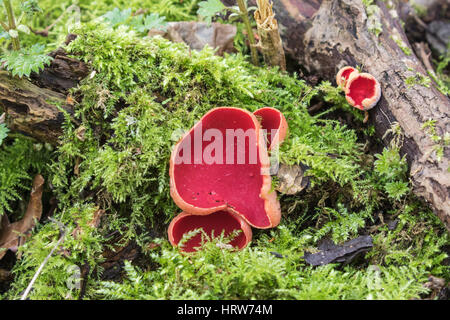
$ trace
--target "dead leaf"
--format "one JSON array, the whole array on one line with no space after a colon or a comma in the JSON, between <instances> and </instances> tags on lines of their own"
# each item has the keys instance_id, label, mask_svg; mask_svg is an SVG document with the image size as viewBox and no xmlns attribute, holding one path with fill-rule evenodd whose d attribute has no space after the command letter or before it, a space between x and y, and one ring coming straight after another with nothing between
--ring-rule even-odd
<instances>
[{"instance_id":1,"label":"dead leaf","mask_svg":"<svg viewBox=\"0 0 450 320\"><path fill-rule=\"evenodd\" d=\"M34 179L30 198L26 212L23 219L13 223L9 223L8 219L4 213L2 220L2 228L0 231L0 249L7 249L0 251L0 261L4 256L8 249L14 251L23 243L29 232L35 226L35 222L40 220L42 213L42 194L45 180L41 175L37 175Z\"/></svg>"},{"instance_id":2,"label":"dead leaf","mask_svg":"<svg viewBox=\"0 0 450 320\"><path fill-rule=\"evenodd\" d=\"M66 102L68 105L72 105L73 106L75 102L75 101L71 95L68 95L66 98Z\"/></svg>"},{"instance_id":3,"label":"dead leaf","mask_svg":"<svg viewBox=\"0 0 450 320\"><path fill-rule=\"evenodd\" d=\"M310 184L310 178L307 176L305 176L305 172L310 168L302 164L298 165L294 165L290 166L285 164L280 164L279 171L278 169L277 175L279 182L276 190L284 194L291 195L296 194L308 187Z\"/></svg>"},{"instance_id":4,"label":"dead leaf","mask_svg":"<svg viewBox=\"0 0 450 320\"><path fill-rule=\"evenodd\" d=\"M434 300L437 296L445 295L446 288L448 285L445 279L436 277L432 275L431 274L428 278L428 282L426 282L423 286L431 291L429 296L428 299Z\"/></svg>"},{"instance_id":5,"label":"dead leaf","mask_svg":"<svg viewBox=\"0 0 450 320\"><path fill-rule=\"evenodd\" d=\"M79 166L81 161L79 157L77 157L75 161L74 172L75 175L78 176L79 176Z\"/></svg>"},{"instance_id":6,"label":"dead leaf","mask_svg":"<svg viewBox=\"0 0 450 320\"><path fill-rule=\"evenodd\" d=\"M202 50L206 44L213 48L217 49L216 55L223 55L225 52L230 53L236 51L233 45L237 29L235 26L228 24L212 23L209 27L207 23L201 22L190 21L188 22L169 22L167 30L165 32L157 30L150 30L148 35L151 36L159 35L173 42L179 42L186 43L192 50Z\"/></svg>"},{"instance_id":7,"label":"dead leaf","mask_svg":"<svg viewBox=\"0 0 450 320\"><path fill-rule=\"evenodd\" d=\"M77 138L81 141L85 141L85 136L86 128L83 126L81 126L77 128L75 132Z\"/></svg>"}]
</instances>

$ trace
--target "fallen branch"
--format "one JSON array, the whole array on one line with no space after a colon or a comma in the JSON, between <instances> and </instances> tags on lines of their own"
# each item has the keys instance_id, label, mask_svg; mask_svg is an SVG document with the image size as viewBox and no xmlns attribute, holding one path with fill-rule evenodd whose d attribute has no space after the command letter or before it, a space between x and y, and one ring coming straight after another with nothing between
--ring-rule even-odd
<instances>
[{"instance_id":1,"label":"fallen branch","mask_svg":"<svg viewBox=\"0 0 450 320\"><path fill-rule=\"evenodd\" d=\"M68 57L66 53L63 49L59 49L49 54L54 58L50 66L45 68L43 72L31 75L32 81L12 77L8 72L0 70L0 113L5 112L7 125L11 130L21 132L42 141L53 144L57 144L59 138L62 133L62 125L64 121L64 113L73 114L73 107L67 97L68 90L76 86L80 80L87 76L89 70L86 64L78 60Z\"/></svg>"}]
</instances>

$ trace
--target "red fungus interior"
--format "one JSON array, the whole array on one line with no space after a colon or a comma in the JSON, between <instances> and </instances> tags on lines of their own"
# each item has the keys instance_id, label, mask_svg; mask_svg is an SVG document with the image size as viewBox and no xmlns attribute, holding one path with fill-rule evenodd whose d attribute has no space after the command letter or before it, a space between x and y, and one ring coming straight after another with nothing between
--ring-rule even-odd
<instances>
[{"instance_id":1,"label":"red fungus interior","mask_svg":"<svg viewBox=\"0 0 450 320\"><path fill-rule=\"evenodd\" d=\"M235 230L242 230L237 217L226 211L219 211L205 216L195 215L186 215L177 220L174 225L172 230L172 234L175 244L179 243L185 233L200 228L210 237L208 238L219 237L223 231L225 237L231 234ZM195 248L200 246L202 241L202 235L199 233L185 243L181 249L186 252L193 252L197 250ZM247 241L244 232L241 231L229 244L233 246L233 247L242 248L247 244Z\"/></svg>"},{"instance_id":2,"label":"red fungus interior","mask_svg":"<svg viewBox=\"0 0 450 320\"><path fill-rule=\"evenodd\" d=\"M342 72L341 77L345 78L347 81L351 73L355 71L356 70L352 68L348 68L346 69Z\"/></svg>"},{"instance_id":3,"label":"red fungus interior","mask_svg":"<svg viewBox=\"0 0 450 320\"><path fill-rule=\"evenodd\" d=\"M202 127L200 131L197 124L180 143L175 156L175 160L185 159L184 150L191 150L190 159L199 163L184 163L174 164L173 177L174 186L182 200L186 203L196 207L188 212L195 213L195 208L210 208L226 206L241 214L253 226L262 228L270 226L270 221L265 210L265 201L260 196L263 185L263 177L261 173L261 160L259 154L259 147L256 135L260 133L256 129L255 119L251 114L240 109L232 108L218 108L207 114L201 120ZM194 131L201 132L204 137L207 130L213 128L220 138L212 137L210 141L201 141L197 150L195 146ZM238 130L248 135L241 141L245 141L245 149L243 143L238 144L238 138L232 139L226 136L226 130ZM205 158L215 158L213 163L206 163ZM216 142L218 148L213 148Z\"/></svg>"},{"instance_id":4,"label":"red fungus interior","mask_svg":"<svg viewBox=\"0 0 450 320\"><path fill-rule=\"evenodd\" d=\"M280 111L272 108L261 108L253 113L259 118L262 128L266 130L267 138L267 148L269 148L272 142L273 137L272 133L277 132L273 130L279 130L281 123Z\"/></svg>"},{"instance_id":5,"label":"red fungus interior","mask_svg":"<svg viewBox=\"0 0 450 320\"><path fill-rule=\"evenodd\" d=\"M354 100L355 106L362 110L363 110L362 102L364 99L373 97L375 95L375 91L376 83L374 79L370 79L363 77L359 76L350 83L348 96L349 96Z\"/></svg>"}]
</instances>

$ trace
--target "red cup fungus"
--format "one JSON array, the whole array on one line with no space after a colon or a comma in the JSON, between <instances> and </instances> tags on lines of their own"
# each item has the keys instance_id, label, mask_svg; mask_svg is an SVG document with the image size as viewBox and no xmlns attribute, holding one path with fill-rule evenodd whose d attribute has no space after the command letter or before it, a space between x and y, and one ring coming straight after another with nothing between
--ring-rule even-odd
<instances>
[{"instance_id":1,"label":"red cup fungus","mask_svg":"<svg viewBox=\"0 0 450 320\"><path fill-rule=\"evenodd\" d=\"M338 86L344 89L347 81L349 78L351 74L356 73L356 74L359 73L356 69L350 66L345 66L339 70L336 76L336 82Z\"/></svg>"},{"instance_id":2,"label":"red cup fungus","mask_svg":"<svg viewBox=\"0 0 450 320\"><path fill-rule=\"evenodd\" d=\"M230 246L236 249L242 249L252 240L252 231L250 226L239 216L231 212L221 210L208 215L195 215L183 212L174 218L170 224L168 230L169 240L173 246L178 246L184 235L197 229L201 229L203 232L195 234L193 237L187 239L179 248L185 252L195 252L202 245L202 240L206 241L219 236L223 233L225 237L229 236L236 230L240 231L230 242L224 245ZM206 234L207 238L203 238Z\"/></svg>"},{"instance_id":3,"label":"red cup fungus","mask_svg":"<svg viewBox=\"0 0 450 320\"><path fill-rule=\"evenodd\" d=\"M346 99L348 103L357 108L366 111L372 108L376 105L379 100L381 96L381 88L379 83L371 74L365 73L352 73L349 78L346 84L345 89Z\"/></svg>"},{"instance_id":4,"label":"red cup fungus","mask_svg":"<svg viewBox=\"0 0 450 320\"><path fill-rule=\"evenodd\" d=\"M251 226L264 229L278 226L281 216L280 206L275 191L271 190L270 164L267 150L272 150L281 144L286 137L288 126L285 117L275 108L266 107L258 110L253 114L243 109L227 107L213 109L204 115L201 119L177 144L172 152L170 163L170 187L172 199L184 211L172 220L168 229L169 242L184 252L195 252L201 245L203 241L207 241L224 233L225 238L240 230L229 243L223 245L232 248L241 249L248 245L252 237ZM184 236L196 230L200 231L185 239L180 246ZM266 130L266 141L262 129Z\"/></svg>"},{"instance_id":5,"label":"red cup fungus","mask_svg":"<svg viewBox=\"0 0 450 320\"><path fill-rule=\"evenodd\" d=\"M263 229L278 226L281 216L280 206L275 191L271 189L271 177L269 173L270 164L267 150L257 118L251 113L243 109L228 107L214 108L204 115L198 123L179 141L172 152L170 163L170 185L171 195L176 205L185 212L196 215L205 215L224 210L240 215L248 223L254 227Z\"/></svg>"}]
</instances>

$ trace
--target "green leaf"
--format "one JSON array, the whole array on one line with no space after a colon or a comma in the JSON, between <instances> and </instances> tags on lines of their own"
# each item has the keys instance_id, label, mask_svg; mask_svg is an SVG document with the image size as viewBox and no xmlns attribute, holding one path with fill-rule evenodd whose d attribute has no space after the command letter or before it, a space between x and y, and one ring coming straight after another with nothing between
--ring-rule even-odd
<instances>
[{"instance_id":1,"label":"green leaf","mask_svg":"<svg viewBox=\"0 0 450 320\"><path fill-rule=\"evenodd\" d=\"M6 52L0 60L0 62L5 63L6 70L10 71L13 76L17 76L21 77L26 76L28 77L32 72L38 72L44 68L44 66L49 64L54 59L44 53L44 45L35 44L30 48L23 48L19 51Z\"/></svg>"},{"instance_id":2,"label":"green leaf","mask_svg":"<svg viewBox=\"0 0 450 320\"><path fill-rule=\"evenodd\" d=\"M225 6L220 0L207 0L209 1L204 1L199 3L199 8L197 12L197 14L204 18L207 23L210 24L213 17L227 8Z\"/></svg>"},{"instance_id":3,"label":"green leaf","mask_svg":"<svg viewBox=\"0 0 450 320\"><path fill-rule=\"evenodd\" d=\"M403 196L409 192L410 190L407 182L396 181L391 183L386 183L385 188L385 189L387 193L390 198L394 198L396 200L400 200L402 196Z\"/></svg>"},{"instance_id":4,"label":"green leaf","mask_svg":"<svg viewBox=\"0 0 450 320\"><path fill-rule=\"evenodd\" d=\"M44 11L39 7L38 0L26 0L28 1L23 1L21 4L21 10L29 16L35 15L33 14L38 13Z\"/></svg>"},{"instance_id":5,"label":"green leaf","mask_svg":"<svg viewBox=\"0 0 450 320\"><path fill-rule=\"evenodd\" d=\"M131 8L120 11L117 7L103 15L103 18L113 27L114 27L125 22L131 15Z\"/></svg>"}]
</instances>

